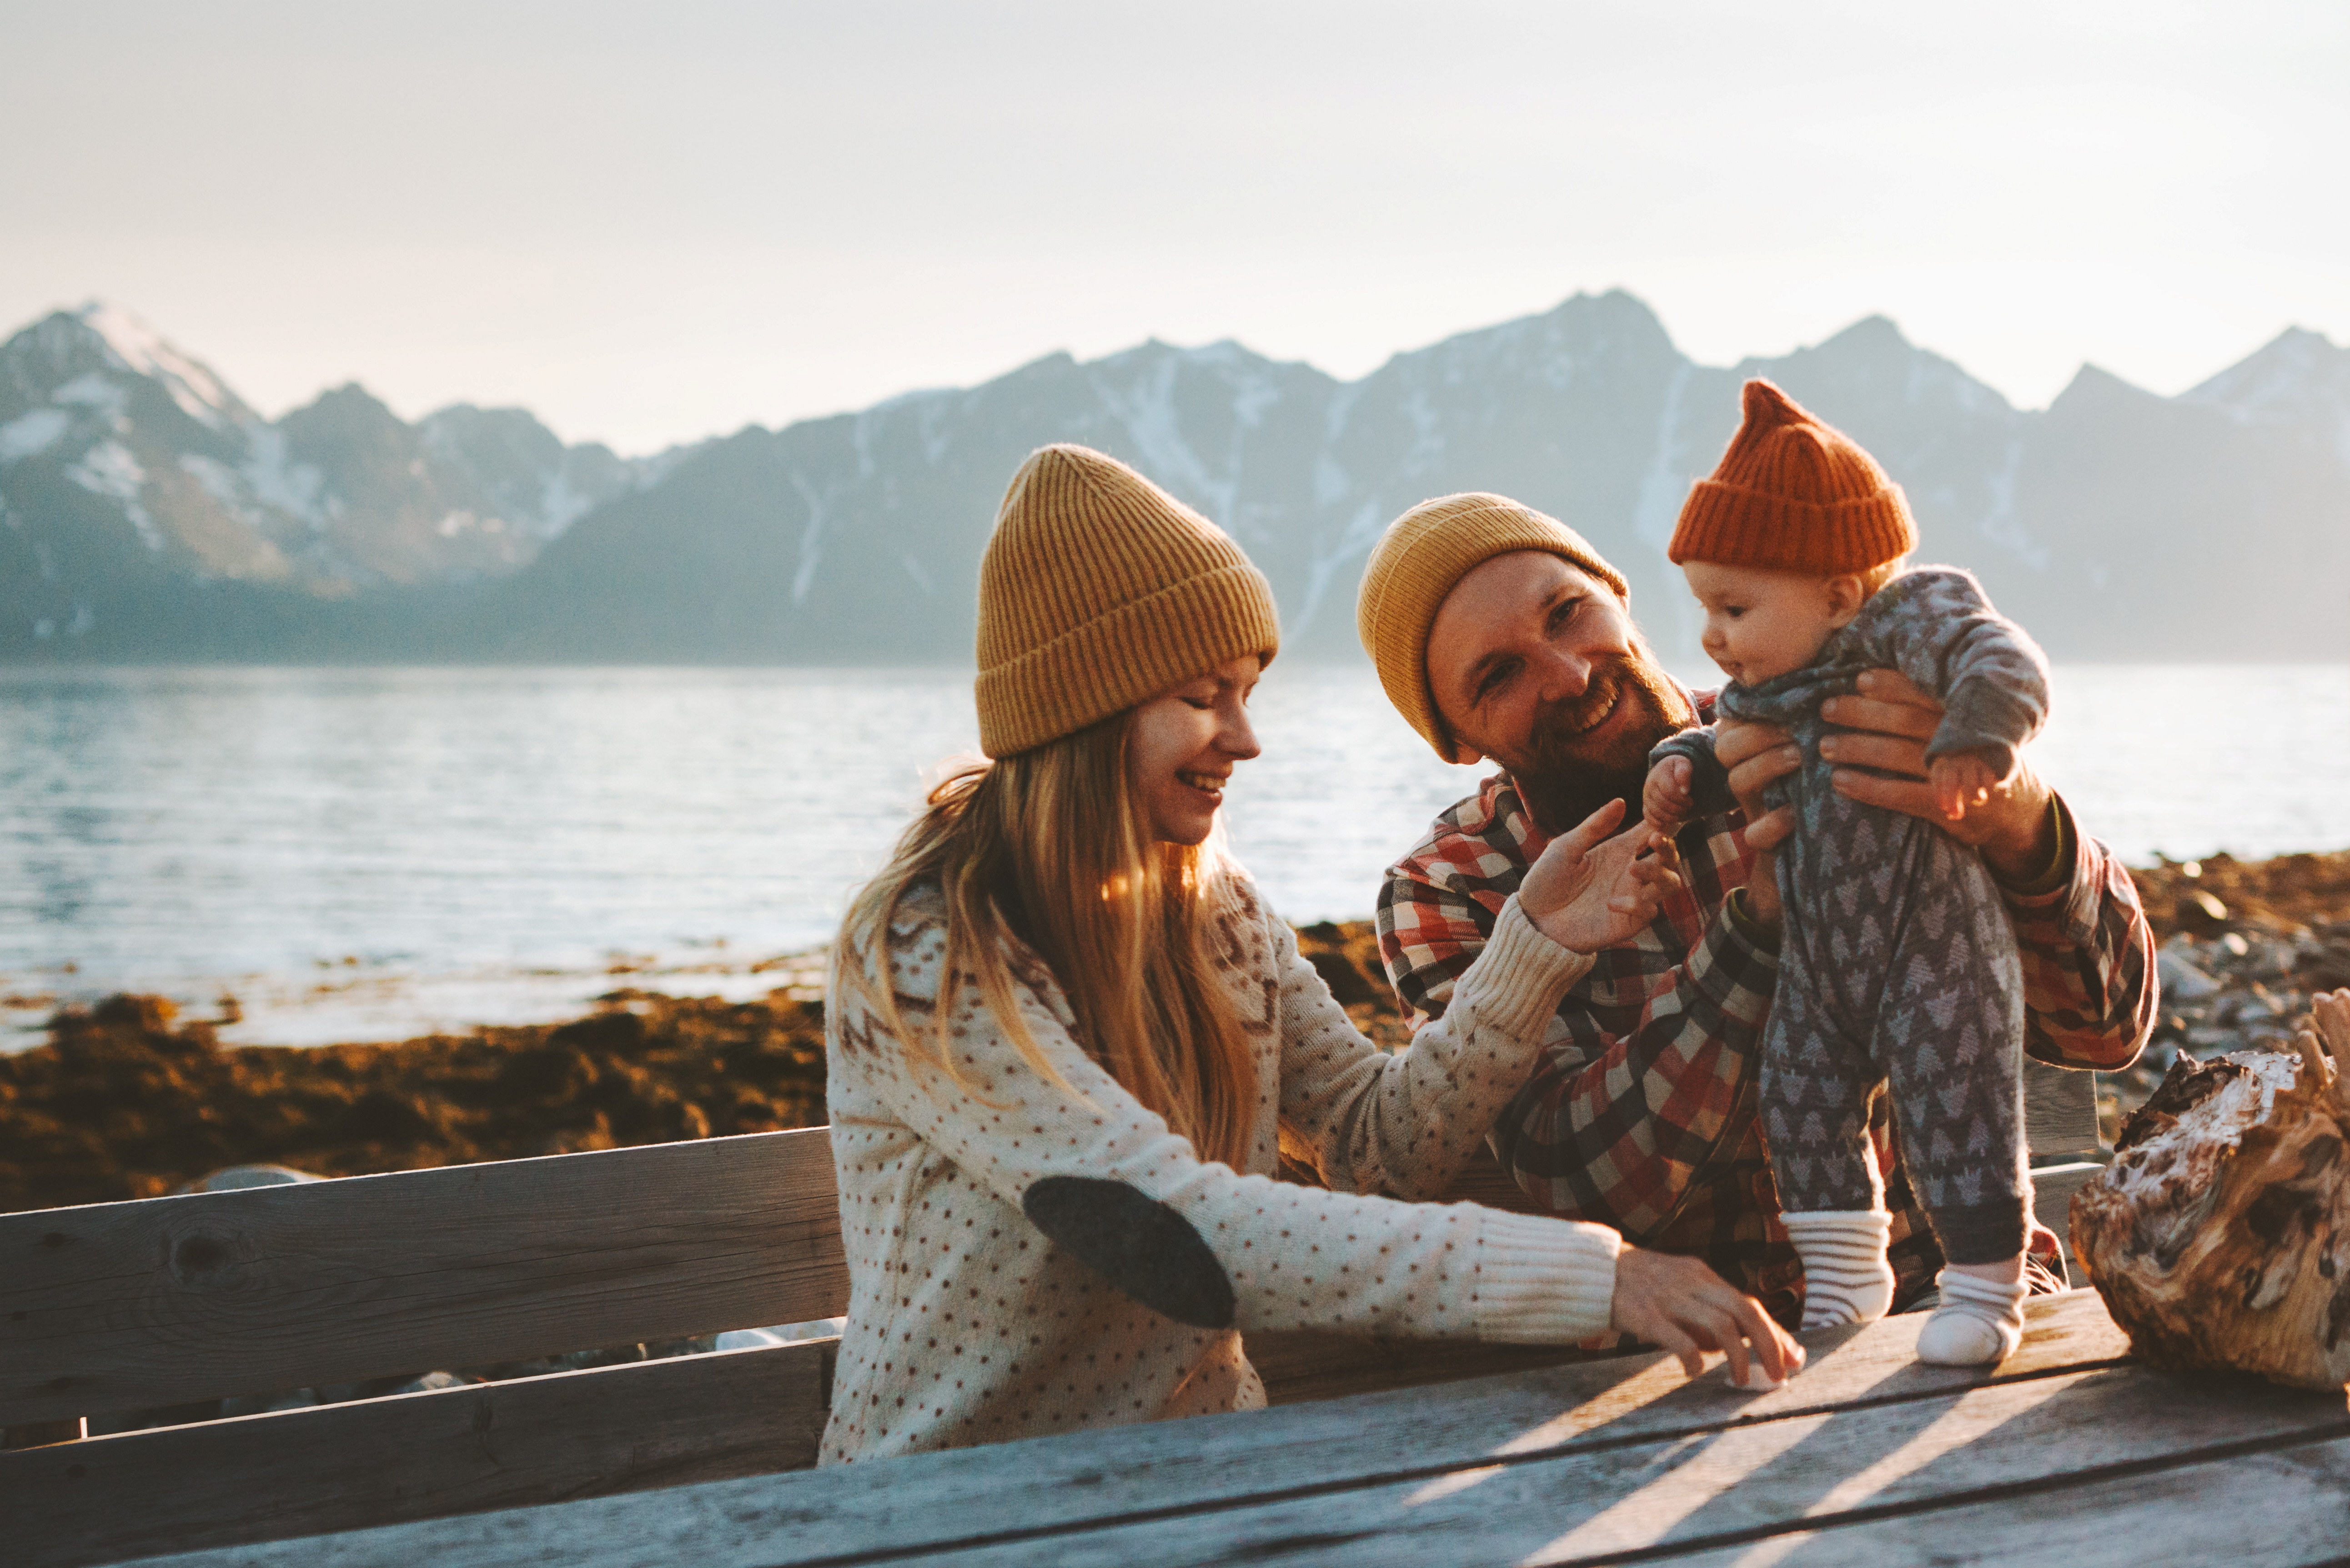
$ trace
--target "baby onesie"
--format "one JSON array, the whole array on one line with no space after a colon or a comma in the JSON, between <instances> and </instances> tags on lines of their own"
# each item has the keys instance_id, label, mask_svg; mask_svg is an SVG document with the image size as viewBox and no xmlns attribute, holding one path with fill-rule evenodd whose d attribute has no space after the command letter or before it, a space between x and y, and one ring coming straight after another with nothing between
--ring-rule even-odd
<instances>
[{"instance_id":1,"label":"baby onesie","mask_svg":"<svg viewBox=\"0 0 2350 1568\"><path fill-rule=\"evenodd\" d=\"M1889 1086L1908 1176L1951 1263L1996 1262L2023 1251L2029 1195L2020 1110L2023 980L2011 921L1981 857L1924 819L1856 802L1835 792L1820 749L1823 701L1853 691L1862 670L1893 667L1944 702L1945 716L1928 745L1928 757L1979 749L2002 774L2045 719L2048 688L2046 659L2023 629L1996 613L1972 575L1952 567L1924 567L1898 576L1825 644L1812 664L1751 687L1729 684L1717 699L1722 716L1786 726L1802 752L1801 769L1768 787L1768 805L1794 804L1797 827L1777 854L1784 913L1778 986L1761 1044L1761 1122L1784 1213L1881 1208L1880 1181L1867 1150L1868 1102L1880 1085ZM1709 728L1686 731L1659 743L1650 757L1689 756L1695 813L1711 815L1734 805Z\"/></svg>"}]
</instances>

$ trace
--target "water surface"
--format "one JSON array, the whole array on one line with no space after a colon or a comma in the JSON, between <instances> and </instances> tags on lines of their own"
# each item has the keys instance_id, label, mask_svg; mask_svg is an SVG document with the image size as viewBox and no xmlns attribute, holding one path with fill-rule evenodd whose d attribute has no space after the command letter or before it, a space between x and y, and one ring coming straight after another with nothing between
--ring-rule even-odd
<instances>
[{"instance_id":1,"label":"water surface","mask_svg":"<svg viewBox=\"0 0 2350 1568\"><path fill-rule=\"evenodd\" d=\"M803 962L765 962L826 940L849 888L877 867L942 759L976 747L967 673L944 670L365 669L0 670L0 988L26 998L18 1021L46 1011L45 998L145 988L208 1008L225 991L247 1016L230 1037L286 1042L396 1037L427 1027L556 1017L616 983L744 995L813 978ZM2059 670L2055 720L2033 755L2092 829L2132 860L2350 846L2350 666L2313 667L2070 667ZM1381 870L1482 771L1442 764L1387 706L1367 668L1276 664L1255 701L1264 757L1240 769L1227 807L1234 846L1283 912L1297 919L1367 915Z\"/></svg>"}]
</instances>

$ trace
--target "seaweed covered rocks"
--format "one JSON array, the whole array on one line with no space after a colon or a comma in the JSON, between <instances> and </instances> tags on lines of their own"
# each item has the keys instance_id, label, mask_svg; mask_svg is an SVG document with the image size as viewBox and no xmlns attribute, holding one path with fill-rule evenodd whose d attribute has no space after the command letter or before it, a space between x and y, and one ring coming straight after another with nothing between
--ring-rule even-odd
<instances>
[{"instance_id":1,"label":"seaweed covered rocks","mask_svg":"<svg viewBox=\"0 0 2350 1568\"><path fill-rule=\"evenodd\" d=\"M2168 863L2132 872L2159 941L2157 968L2162 1004L2148 1049L2136 1068L2106 1076L2101 1115L2110 1138L2129 1109L2154 1091L2178 1052L2200 1057L2249 1051L2293 1051L2294 1033L2316 994L2350 985L2350 852L2292 855L2246 863L2220 854L2200 862Z\"/></svg>"},{"instance_id":2,"label":"seaweed covered rocks","mask_svg":"<svg viewBox=\"0 0 2350 1568\"><path fill-rule=\"evenodd\" d=\"M824 1105L823 1004L775 995L745 1004L621 992L587 1017L555 1025L480 1028L464 1036L434 1035L395 1044L302 1048L221 1046L208 1023L180 1023L161 999L126 995L55 1015L47 1044L0 1059L0 1210L158 1196L222 1167L272 1162L327 1175L348 1175L769 1130L821 1123Z\"/></svg>"}]
</instances>

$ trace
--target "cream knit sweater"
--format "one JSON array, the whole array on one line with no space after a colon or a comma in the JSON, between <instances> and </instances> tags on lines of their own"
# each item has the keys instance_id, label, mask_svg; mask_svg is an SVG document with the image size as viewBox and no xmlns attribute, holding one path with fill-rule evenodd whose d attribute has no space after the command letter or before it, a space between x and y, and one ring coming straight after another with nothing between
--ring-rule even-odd
<instances>
[{"instance_id":1,"label":"cream knit sweater","mask_svg":"<svg viewBox=\"0 0 2350 1568\"><path fill-rule=\"evenodd\" d=\"M1569 1344L1608 1328L1618 1236L1604 1227L1427 1201L1451 1183L1534 1065L1550 1013L1592 961L1543 937L1511 898L1442 1018L1421 1027L1407 1052L1385 1055L1355 1030L1283 922L1236 880L1222 927L1230 950L1217 967L1256 1050L1260 1097L1246 1171L1206 1162L1096 1064L1072 1038L1073 1015L1060 989L1031 957L1018 1002L1030 1033L1068 1085L1054 1085L1031 1069L968 984L958 989L953 1042L972 1093L909 1061L878 1017L833 989L827 1029L831 1131L851 1293L820 1462L829 1463L1263 1405L1263 1385L1243 1354L1246 1332L1306 1327L1390 1335ZM1201 1236L1232 1287L1232 1327L1195 1328L1139 1305L1036 1229L1021 1206L1031 1185L1053 1175L1117 1179L1172 1208ZM930 1027L945 947L941 901L919 891L901 906L889 957L908 1029ZM1273 1180L1281 1119L1307 1141L1330 1191Z\"/></svg>"}]
</instances>

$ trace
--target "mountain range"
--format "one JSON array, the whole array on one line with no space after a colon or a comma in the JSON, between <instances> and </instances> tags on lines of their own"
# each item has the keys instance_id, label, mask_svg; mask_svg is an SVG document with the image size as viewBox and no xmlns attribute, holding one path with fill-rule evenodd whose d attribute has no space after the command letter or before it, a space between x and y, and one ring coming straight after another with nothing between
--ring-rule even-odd
<instances>
[{"instance_id":1,"label":"mountain range","mask_svg":"<svg viewBox=\"0 0 2350 1568\"><path fill-rule=\"evenodd\" d=\"M51 314L0 345L0 659L907 663L969 660L977 564L1004 483L1027 452L1049 441L1082 441L1128 461L1234 534L1274 581L1292 655L1357 658L1351 599L1367 549L1388 520L1424 496L1498 489L1568 521L1627 575L1635 610L1669 657L1694 658L1693 615L1662 550L1690 481L1711 469L1736 422L1740 383L1763 374L1865 443L1907 489L1927 559L1968 565L2057 658L2124 661L2350 659L2350 350L2296 328L2183 395L2160 398L2086 365L2045 410L2023 410L1877 317L1790 355L1714 368L1691 361L1638 298L1617 290L1403 354L1352 382L1225 342L1188 349L1152 342L1090 362L1055 353L976 388L908 393L867 410L623 459L599 444L567 445L525 410L452 406L409 424L356 384L265 421L212 370L109 305Z\"/></svg>"}]
</instances>

